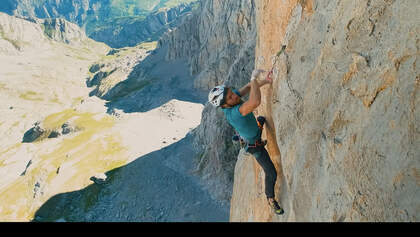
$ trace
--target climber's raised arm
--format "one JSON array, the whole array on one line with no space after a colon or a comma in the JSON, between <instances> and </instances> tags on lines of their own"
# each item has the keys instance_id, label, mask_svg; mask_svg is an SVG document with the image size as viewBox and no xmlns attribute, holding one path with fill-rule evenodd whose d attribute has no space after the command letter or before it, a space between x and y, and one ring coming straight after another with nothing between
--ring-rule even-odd
<instances>
[{"instance_id":1,"label":"climber's raised arm","mask_svg":"<svg viewBox=\"0 0 420 237\"><path fill-rule=\"evenodd\" d=\"M245 116L250 113L254 110L260 105L261 101L261 95L259 86L257 81L256 80L252 80L250 83L250 93L249 100L245 101L239 108L239 112L243 115L241 116Z\"/></svg>"},{"instance_id":2,"label":"climber's raised arm","mask_svg":"<svg viewBox=\"0 0 420 237\"><path fill-rule=\"evenodd\" d=\"M239 92L241 97L245 96L246 95L250 92L251 88L251 81L237 91ZM258 87L268 84L272 82L272 77L271 79L272 72L269 72L265 78L264 80L257 80L258 84ZM260 70L254 70L252 76L251 75L251 80L255 78L256 80L258 77L259 73L263 73L266 71Z\"/></svg>"}]
</instances>

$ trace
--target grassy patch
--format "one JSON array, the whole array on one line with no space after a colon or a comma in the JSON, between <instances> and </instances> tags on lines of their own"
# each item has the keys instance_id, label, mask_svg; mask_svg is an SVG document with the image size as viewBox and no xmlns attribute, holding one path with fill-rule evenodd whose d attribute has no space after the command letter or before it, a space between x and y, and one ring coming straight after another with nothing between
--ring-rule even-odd
<instances>
[{"instance_id":1,"label":"grassy patch","mask_svg":"<svg viewBox=\"0 0 420 237\"><path fill-rule=\"evenodd\" d=\"M133 47L129 47L121 48L117 49L117 52L107 55L101 55L99 60L98 60L90 66L96 64L106 64L106 62L110 62L117 59L117 58L129 56L129 55L137 53L139 49L148 50L154 50L157 46L158 41L152 41L150 42L144 42L137 45ZM94 74L90 73L89 75L91 78Z\"/></svg>"},{"instance_id":2,"label":"grassy patch","mask_svg":"<svg viewBox=\"0 0 420 237\"><path fill-rule=\"evenodd\" d=\"M119 143L121 139L118 134L110 133L109 129L113 127L115 121L113 117L107 115L100 117L96 117L100 114L88 113L82 113L71 110L67 110L50 115L43 121L44 127L52 128L60 126L66 121L71 120L74 125L83 129L72 136L68 138L64 138L52 151L43 154L39 154L26 174L15 181L11 183L0 191L0 203L2 204L0 210L0 216L2 220L8 220L25 221L33 219L35 213L43 203L55 195L61 193L69 192L82 189L89 185L89 187L82 191L87 193L84 197L82 208L86 210L96 203L100 190L95 185L91 185L89 178L94 175L100 173L104 173L110 170L117 168L126 164L128 158L125 152L125 148ZM34 200L34 185L40 181L40 191ZM61 166L59 174L55 171Z\"/></svg>"},{"instance_id":3,"label":"grassy patch","mask_svg":"<svg viewBox=\"0 0 420 237\"><path fill-rule=\"evenodd\" d=\"M58 104L62 104L59 100L59 98L55 92L54 94L54 98L50 100L50 102Z\"/></svg>"},{"instance_id":4,"label":"grassy patch","mask_svg":"<svg viewBox=\"0 0 420 237\"><path fill-rule=\"evenodd\" d=\"M44 35L48 37L48 38L52 38L53 34L53 33L55 30L55 28L50 25L52 24L47 24L45 21L44 23L40 25L42 30L43 30Z\"/></svg>"},{"instance_id":5,"label":"grassy patch","mask_svg":"<svg viewBox=\"0 0 420 237\"><path fill-rule=\"evenodd\" d=\"M17 143L13 145L2 151L0 151L0 157L5 157L8 152L13 150L16 149L20 148L22 145L22 143Z\"/></svg>"},{"instance_id":6,"label":"grassy patch","mask_svg":"<svg viewBox=\"0 0 420 237\"><path fill-rule=\"evenodd\" d=\"M145 49L148 50L152 50L156 49L158 41L153 41L149 42L145 42L141 43L135 47L140 47Z\"/></svg>"},{"instance_id":7,"label":"grassy patch","mask_svg":"<svg viewBox=\"0 0 420 237\"><path fill-rule=\"evenodd\" d=\"M35 101L42 101L44 100L41 95L41 94L38 93L33 91L26 91L26 92L19 95L19 98L26 100Z\"/></svg>"},{"instance_id":8,"label":"grassy patch","mask_svg":"<svg viewBox=\"0 0 420 237\"><path fill-rule=\"evenodd\" d=\"M66 122L70 119L77 116L77 117L88 116L89 116L89 113L86 113L82 114L77 112L72 109L68 109L61 112L52 114L48 116L44 119L42 127L48 130L53 130L59 128Z\"/></svg>"},{"instance_id":9,"label":"grassy patch","mask_svg":"<svg viewBox=\"0 0 420 237\"><path fill-rule=\"evenodd\" d=\"M129 81L124 81L121 83L125 84L124 90L122 90L118 93L112 96L111 100L117 100L132 93L141 89L147 86L152 83L153 80L156 80L154 79L150 79L152 80L144 80L139 82L133 83ZM133 84L135 85L127 85L129 84Z\"/></svg>"},{"instance_id":10,"label":"grassy patch","mask_svg":"<svg viewBox=\"0 0 420 237\"><path fill-rule=\"evenodd\" d=\"M79 55L76 55L76 59L83 61L86 61L91 60L87 58Z\"/></svg>"},{"instance_id":11,"label":"grassy patch","mask_svg":"<svg viewBox=\"0 0 420 237\"><path fill-rule=\"evenodd\" d=\"M151 41L149 42L143 42L133 47L127 47L118 49L118 52L115 53L111 55L103 55L100 60L101 61L96 63L98 64L102 63L105 61L110 61L115 60L115 59L120 57L124 57L137 52L139 49L148 50L152 50L156 49L158 42L159 41Z\"/></svg>"},{"instance_id":12,"label":"grassy patch","mask_svg":"<svg viewBox=\"0 0 420 237\"><path fill-rule=\"evenodd\" d=\"M77 97L73 99L72 104L73 107L77 105L81 104L84 98L85 97L79 96L81 97Z\"/></svg>"},{"instance_id":13,"label":"grassy patch","mask_svg":"<svg viewBox=\"0 0 420 237\"><path fill-rule=\"evenodd\" d=\"M194 2L198 1L196 0L168 0L165 4L164 2L164 7L166 7L170 8L175 7L181 4L182 3L188 4Z\"/></svg>"}]
</instances>

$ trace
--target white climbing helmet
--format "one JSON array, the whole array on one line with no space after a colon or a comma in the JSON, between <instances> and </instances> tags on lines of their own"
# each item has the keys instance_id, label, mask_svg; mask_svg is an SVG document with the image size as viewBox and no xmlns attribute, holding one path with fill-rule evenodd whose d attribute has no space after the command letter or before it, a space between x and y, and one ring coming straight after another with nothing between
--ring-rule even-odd
<instances>
[{"instance_id":1,"label":"white climbing helmet","mask_svg":"<svg viewBox=\"0 0 420 237\"><path fill-rule=\"evenodd\" d=\"M210 102L213 106L218 107L222 105L226 88L226 86L224 85L214 87L209 93L208 98L209 104Z\"/></svg>"}]
</instances>

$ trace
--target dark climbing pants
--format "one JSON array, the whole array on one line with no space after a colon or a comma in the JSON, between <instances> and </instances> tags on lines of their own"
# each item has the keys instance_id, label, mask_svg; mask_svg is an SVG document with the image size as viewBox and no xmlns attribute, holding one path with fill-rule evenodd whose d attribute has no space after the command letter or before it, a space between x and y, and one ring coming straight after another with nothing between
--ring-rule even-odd
<instances>
[{"instance_id":1,"label":"dark climbing pants","mask_svg":"<svg viewBox=\"0 0 420 237\"><path fill-rule=\"evenodd\" d=\"M274 189L277 177L276 169L275 168L272 162L266 149L262 146L259 147L246 147L246 151L253 155L256 159L260 166L261 166L265 173L265 193L268 199L269 198L275 198Z\"/></svg>"}]
</instances>

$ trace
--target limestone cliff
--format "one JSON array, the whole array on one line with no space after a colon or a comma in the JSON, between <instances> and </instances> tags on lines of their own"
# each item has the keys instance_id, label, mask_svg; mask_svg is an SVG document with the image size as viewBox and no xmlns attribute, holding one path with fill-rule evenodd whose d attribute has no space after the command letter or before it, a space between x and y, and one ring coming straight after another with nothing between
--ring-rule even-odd
<instances>
[{"instance_id":1,"label":"limestone cliff","mask_svg":"<svg viewBox=\"0 0 420 237\"><path fill-rule=\"evenodd\" d=\"M159 47L167 47L166 61L183 59L187 62L189 74L193 76L194 80L186 83L194 83L196 90L204 90L207 95L209 89L216 85L225 83L231 86L239 87L246 84L254 67L254 55L256 39L255 10L255 4L254 0L240 1L206 0L200 2L199 8L185 19L183 24L165 35L159 42ZM223 113L207 104L203 112L201 123L195 133L194 146L198 151L197 164L197 170L206 180L206 186L210 187L211 193L215 198L229 202L231 196L233 172L238 149L231 141L233 130L223 117Z\"/></svg>"},{"instance_id":2,"label":"limestone cliff","mask_svg":"<svg viewBox=\"0 0 420 237\"><path fill-rule=\"evenodd\" d=\"M76 24L84 29L89 37L97 41L105 43L112 47L119 48L129 46L133 46L145 40L157 40L168 28L175 27L178 23L178 18L191 10L192 6L196 0L144 0L140 1L122 0L67 0L63 1L49 0L3 0L0 6L0 12L4 12L10 15L32 19L40 19L61 18Z\"/></svg>"},{"instance_id":3,"label":"limestone cliff","mask_svg":"<svg viewBox=\"0 0 420 237\"><path fill-rule=\"evenodd\" d=\"M288 0L282 1L262 0L256 2L257 41L255 59L256 67L268 70L274 67L274 81L272 85L262 90L263 101L256 114L266 115L268 121L263 137L268 139L268 150L278 172L276 195L286 213L282 216L274 216L267 206L263 190L263 172L253 158L241 152L235 170L234 187L231 205L230 221L418 221L420 217L420 148L420 114L418 110L420 79L419 55L420 39L419 16L420 6L416 0L372 0L356 1ZM278 58L274 57L284 44L287 48Z\"/></svg>"},{"instance_id":4,"label":"limestone cliff","mask_svg":"<svg viewBox=\"0 0 420 237\"><path fill-rule=\"evenodd\" d=\"M20 51L25 51L25 49L30 49L48 47L53 43L57 43L58 42L67 44L72 46L87 47L93 44L94 41L88 38L83 30L82 30L75 24L62 19L57 19L53 18L47 19L30 19L30 20L23 18L12 17L4 13L0 13L0 51L9 54L15 54Z\"/></svg>"},{"instance_id":5,"label":"limestone cliff","mask_svg":"<svg viewBox=\"0 0 420 237\"><path fill-rule=\"evenodd\" d=\"M151 13L144 17L123 17L119 19L110 18L100 23L101 24L88 32L90 37L100 42L105 42L110 46L116 48L120 48L128 46L134 46L140 42L147 41L157 41L163 33L169 29L177 26L181 21L181 17L190 12L192 9L191 5L182 4L172 8L164 8Z\"/></svg>"}]
</instances>

